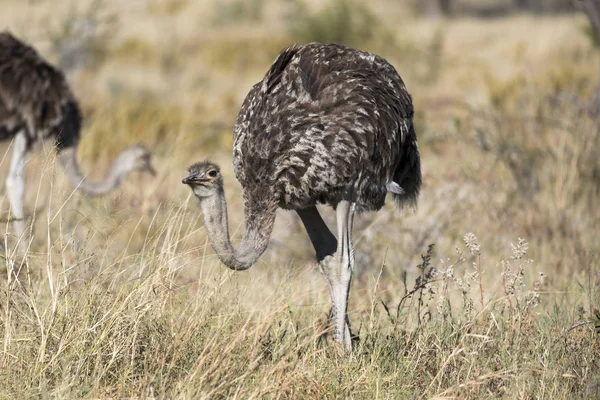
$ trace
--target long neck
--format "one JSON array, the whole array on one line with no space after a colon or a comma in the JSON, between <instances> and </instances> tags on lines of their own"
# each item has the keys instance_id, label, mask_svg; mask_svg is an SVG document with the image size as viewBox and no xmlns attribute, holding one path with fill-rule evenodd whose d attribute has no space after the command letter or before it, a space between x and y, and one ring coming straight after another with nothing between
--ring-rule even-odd
<instances>
[{"instance_id":1,"label":"long neck","mask_svg":"<svg viewBox=\"0 0 600 400\"><path fill-rule=\"evenodd\" d=\"M254 207L246 208L246 229L238 250L234 249L231 243L228 226L227 205L222 189L218 194L200 199L201 207L209 240L213 249L221 261L229 268L235 270L244 270L250 268L266 250L275 219L276 206L274 202L268 201ZM256 210L257 214L251 211Z\"/></svg>"},{"instance_id":2,"label":"long neck","mask_svg":"<svg viewBox=\"0 0 600 400\"><path fill-rule=\"evenodd\" d=\"M76 147L72 147L61 150L58 155L59 161L66 173L69 182L76 188L82 191L88 195L96 196L105 194L117 188L129 170L125 171L120 170L119 166L114 163L111 167L103 180L97 182L89 181L81 171L76 158Z\"/></svg>"}]
</instances>

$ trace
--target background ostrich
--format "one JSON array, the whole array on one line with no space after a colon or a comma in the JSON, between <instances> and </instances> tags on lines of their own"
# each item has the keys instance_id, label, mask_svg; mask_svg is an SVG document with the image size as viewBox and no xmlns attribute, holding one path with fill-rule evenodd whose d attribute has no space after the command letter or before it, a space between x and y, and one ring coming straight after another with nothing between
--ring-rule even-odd
<instances>
[{"instance_id":1,"label":"background ostrich","mask_svg":"<svg viewBox=\"0 0 600 400\"><path fill-rule=\"evenodd\" d=\"M0 32L0 140L13 139L13 155L6 183L16 234L20 237L24 231L23 211L24 183L24 167L27 153L34 142L53 137L55 141L59 160L73 186L89 195L99 195L107 193L116 188L131 170L137 169L149 171L154 174L150 161L150 154L143 146L138 145L125 149L113 163L104 179L98 182L88 181L80 169L76 159L76 151L80 136L81 122L81 112L62 72L50 65L31 47L25 44L7 32Z\"/></svg>"},{"instance_id":2,"label":"background ostrich","mask_svg":"<svg viewBox=\"0 0 600 400\"><path fill-rule=\"evenodd\" d=\"M379 56L337 45L308 44L289 48L281 52L263 79L253 87L243 103L235 125L233 159L234 171L243 188L246 229L239 249L234 249L229 238L226 203L223 190L223 182L218 166L207 161L192 165L183 183L188 184L199 199L210 243L222 262L233 270L244 270L250 267L266 249L278 207L297 211L314 246L319 267L329 286L331 298L335 341L344 343L347 349L351 349L351 339L347 316L347 302L354 260L352 241L352 225L355 212L378 210L384 205L386 192L392 192L398 205L416 203L421 182L420 160L415 131L412 124L413 110L411 99L401 78L390 64ZM324 202L336 209L337 240L325 224L315 206Z\"/></svg>"}]
</instances>

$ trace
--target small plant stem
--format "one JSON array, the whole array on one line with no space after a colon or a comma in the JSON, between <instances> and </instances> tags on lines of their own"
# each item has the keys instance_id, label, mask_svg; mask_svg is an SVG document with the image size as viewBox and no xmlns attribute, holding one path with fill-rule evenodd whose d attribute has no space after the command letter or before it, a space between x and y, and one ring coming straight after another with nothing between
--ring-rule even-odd
<instances>
[{"instance_id":1,"label":"small plant stem","mask_svg":"<svg viewBox=\"0 0 600 400\"><path fill-rule=\"evenodd\" d=\"M481 262L481 255L480 253L478 254L477 269L478 279L479 283L480 295L481 308L483 311L484 307L484 295L482 279Z\"/></svg>"}]
</instances>

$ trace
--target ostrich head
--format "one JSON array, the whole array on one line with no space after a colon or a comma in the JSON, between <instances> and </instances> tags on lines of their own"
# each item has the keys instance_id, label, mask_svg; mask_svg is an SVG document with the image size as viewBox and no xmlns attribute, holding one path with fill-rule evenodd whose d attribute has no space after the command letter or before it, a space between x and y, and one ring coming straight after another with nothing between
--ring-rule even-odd
<instances>
[{"instance_id":1,"label":"ostrich head","mask_svg":"<svg viewBox=\"0 0 600 400\"><path fill-rule=\"evenodd\" d=\"M181 183L189 185L193 192L200 200L220 194L223 192L223 180L221 175L219 166L208 161L204 161L192 165L189 169L189 176L183 179Z\"/></svg>"},{"instance_id":2,"label":"ostrich head","mask_svg":"<svg viewBox=\"0 0 600 400\"><path fill-rule=\"evenodd\" d=\"M115 165L118 166L119 170L124 172L136 170L149 172L151 175L155 176L156 172L151 163L151 154L142 144L137 144L126 149L121 152L116 160Z\"/></svg>"}]
</instances>

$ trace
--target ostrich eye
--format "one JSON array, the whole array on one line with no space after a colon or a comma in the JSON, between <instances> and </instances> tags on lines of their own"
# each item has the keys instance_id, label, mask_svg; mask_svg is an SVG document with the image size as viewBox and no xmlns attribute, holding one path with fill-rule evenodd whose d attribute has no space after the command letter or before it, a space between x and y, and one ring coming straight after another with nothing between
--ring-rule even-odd
<instances>
[{"instance_id":1,"label":"ostrich eye","mask_svg":"<svg viewBox=\"0 0 600 400\"><path fill-rule=\"evenodd\" d=\"M208 176L213 178L217 176L217 172L216 170L212 170L208 172Z\"/></svg>"}]
</instances>

